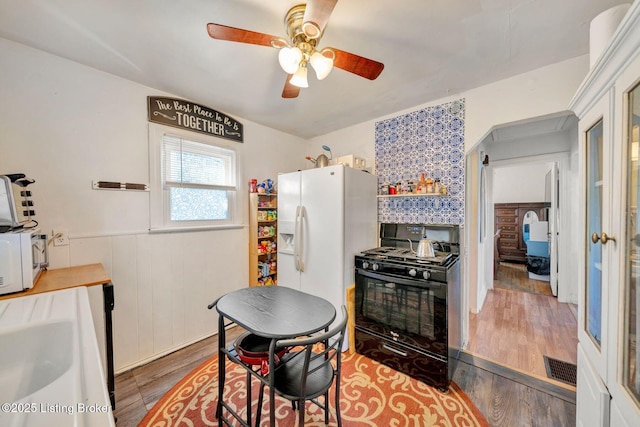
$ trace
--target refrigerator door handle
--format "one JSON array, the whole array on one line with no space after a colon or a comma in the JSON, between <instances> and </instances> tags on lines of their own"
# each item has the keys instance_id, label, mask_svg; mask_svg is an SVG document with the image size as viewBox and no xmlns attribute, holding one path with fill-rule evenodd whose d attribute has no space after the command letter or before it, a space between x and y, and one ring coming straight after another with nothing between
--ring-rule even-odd
<instances>
[{"instance_id":1,"label":"refrigerator door handle","mask_svg":"<svg viewBox=\"0 0 640 427\"><path fill-rule=\"evenodd\" d=\"M305 257L304 256L304 235L303 231L304 227L304 224L306 220L306 210L304 206L301 206L300 212L299 229L299 237L298 241L299 247L297 250L299 259L298 263L300 272L304 272L305 267L304 262Z\"/></svg>"},{"instance_id":2,"label":"refrigerator door handle","mask_svg":"<svg viewBox=\"0 0 640 427\"><path fill-rule=\"evenodd\" d=\"M300 271L300 267L299 246L299 240L300 216L301 206L297 206L296 211L294 225L294 243L293 241L294 246L293 251L294 259L294 263L296 271Z\"/></svg>"}]
</instances>

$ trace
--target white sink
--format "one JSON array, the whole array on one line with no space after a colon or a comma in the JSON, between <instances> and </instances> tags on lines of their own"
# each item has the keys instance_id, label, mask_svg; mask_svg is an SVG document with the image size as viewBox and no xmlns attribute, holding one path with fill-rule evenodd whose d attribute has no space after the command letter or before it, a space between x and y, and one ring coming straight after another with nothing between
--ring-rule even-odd
<instances>
[{"instance_id":1,"label":"white sink","mask_svg":"<svg viewBox=\"0 0 640 427\"><path fill-rule=\"evenodd\" d=\"M43 323L15 330L2 335L2 350L0 356L0 402L16 402L40 390L60 377L70 368L73 362L73 347L72 343L73 331L73 323L68 320Z\"/></svg>"},{"instance_id":2,"label":"white sink","mask_svg":"<svg viewBox=\"0 0 640 427\"><path fill-rule=\"evenodd\" d=\"M102 367L86 287L75 288L0 301L0 405L0 426L25 427L46 425L84 427L115 427Z\"/></svg>"}]
</instances>

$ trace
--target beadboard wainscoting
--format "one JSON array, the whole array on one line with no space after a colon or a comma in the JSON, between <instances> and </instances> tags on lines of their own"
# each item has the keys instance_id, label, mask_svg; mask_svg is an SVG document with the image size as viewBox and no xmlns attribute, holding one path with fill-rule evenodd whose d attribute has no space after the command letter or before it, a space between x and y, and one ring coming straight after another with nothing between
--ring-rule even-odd
<instances>
[{"instance_id":1,"label":"beadboard wainscoting","mask_svg":"<svg viewBox=\"0 0 640 427\"><path fill-rule=\"evenodd\" d=\"M215 310L208 310L207 305L220 296L230 291L248 286L247 227L241 228L194 232L151 234L147 233L75 238L71 236L69 249L70 265L77 265L96 262L102 263L112 279L115 290L115 307L113 313L114 362L116 372L122 372L209 336L217 332L217 316Z\"/></svg>"},{"instance_id":2,"label":"beadboard wainscoting","mask_svg":"<svg viewBox=\"0 0 640 427\"><path fill-rule=\"evenodd\" d=\"M422 109L375 123L375 168L380 187L384 182L405 184L409 181L418 182L421 172L427 178L438 179L447 189L447 196L429 195L410 197L397 197L379 198L379 222L443 224L453 224L462 225L464 221L464 148L465 100L462 99Z\"/></svg>"}]
</instances>

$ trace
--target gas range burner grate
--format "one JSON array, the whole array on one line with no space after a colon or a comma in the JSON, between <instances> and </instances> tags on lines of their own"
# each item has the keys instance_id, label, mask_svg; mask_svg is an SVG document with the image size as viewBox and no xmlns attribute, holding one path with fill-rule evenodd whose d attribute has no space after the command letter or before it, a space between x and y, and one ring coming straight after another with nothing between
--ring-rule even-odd
<instances>
[{"instance_id":1,"label":"gas range burner grate","mask_svg":"<svg viewBox=\"0 0 640 427\"><path fill-rule=\"evenodd\" d=\"M449 252L442 252L436 251L436 257L419 257L412 252L409 248L387 247L378 247L361 252L370 257L378 259L387 259L400 260L410 262L415 262L419 264L432 265L445 265L453 256L453 254Z\"/></svg>"}]
</instances>

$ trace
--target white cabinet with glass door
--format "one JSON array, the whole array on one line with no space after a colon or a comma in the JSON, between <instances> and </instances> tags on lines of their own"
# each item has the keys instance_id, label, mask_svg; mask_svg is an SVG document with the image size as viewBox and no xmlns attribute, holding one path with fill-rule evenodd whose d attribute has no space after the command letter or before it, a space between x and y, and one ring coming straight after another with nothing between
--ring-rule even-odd
<instances>
[{"instance_id":1,"label":"white cabinet with glass door","mask_svg":"<svg viewBox=\"0 0 640 427\"><path fill-rule=\"evenodd\" d=\"M607 49L586 78L571 104L571 108L581 120L579 125L583 213L581 217L583 230L582 260L580 268L580 280L577 406L577 426L640 426L640 364L637 359L640 349L637 337L640 326L638 287L637 283L640 278L640 227L637 206L640 195L638 164L638 127L640 123L640 1L636 1L621 24Z\"/></svg>"}]
</instances>

